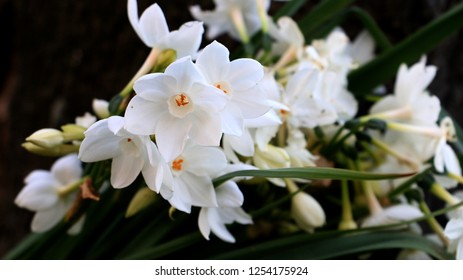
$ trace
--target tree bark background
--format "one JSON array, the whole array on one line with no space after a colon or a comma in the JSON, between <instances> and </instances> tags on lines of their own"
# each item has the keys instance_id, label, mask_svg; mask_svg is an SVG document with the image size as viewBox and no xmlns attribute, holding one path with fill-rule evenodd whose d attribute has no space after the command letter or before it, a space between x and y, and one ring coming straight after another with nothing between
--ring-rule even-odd
<instances>
[{"instance_id":1,"label":"tree bark background","mask_svg":"<svg viewBox=\"0 0 463 280\"><path fill-rule=\"evenodd\" d=\"M0 32L2 36L0 49L0 258L29 232L29 226L32 213L14 206L14 198L23 186L23 178L34 169L48 169L55 159L36 156L21 148L21 144L27 136L38 129L47 127L58 128L63 124L74 122L74 118L90 111L93 98L109 99L125 86L149 53L149 49L139 40L128 21L125 0L76 1L62 0L35 1L30 0L0 0ZM394 44L398 42L450 8L459 1L445 0L410 1L365 1L357 1L357 5L369 11ZM443 105L459 123L463 125L463 115L460 108L463 103L463 33L459 32L447 40L428 56L428 63L439 66L438 74L430 88L432 92L440 97ZM165 12L170 29L177 29L182 23L191 19L187 7L193 4L200 4L204 7L213 7L212 1L176 0L165 1L159 0L159 4ZM359 23L346 23L347 32L358 33ZM140 0L139 12L154 1Z\"/></svg>"}]
</instances>

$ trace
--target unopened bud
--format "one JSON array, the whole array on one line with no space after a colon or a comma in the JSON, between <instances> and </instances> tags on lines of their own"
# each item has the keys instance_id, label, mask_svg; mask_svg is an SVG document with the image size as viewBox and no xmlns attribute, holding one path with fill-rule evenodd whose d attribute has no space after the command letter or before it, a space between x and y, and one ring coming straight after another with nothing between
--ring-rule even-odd
<instances>
[{"instance_id":1,"label":"unopened bud","mask_svg":"<svg viewBox=\"0 0 463 280\"><path fill-rule=\"evenodd\" d=\"M265 169L284 168L290 167L290 158L287 152L282 148L281 148L268 144L265 151L260 149L256 149L255 154L253 159L255 166L261 169Z\"/></svg>"},{"instance_id":2,"label":"unopened bud","mask_svg":"<svg viewBox=\"0 0 463 280\"><path fill-rule=\"evenodd\" d=\"M125 217L128 218L136 214L147 207L152 204L156 201L157 197L156 193L154 192L150 189L146 187L139 189L130 202L126 212Z\"/></svg>"},{"instance_id":3,"label":"unopened bud","mask_svg":"<svg viewBox=\"0 0 463 280\"><path fill-rule=\"evenodd\" d=\"M66 124L68 125L63 125L61 128L63 132L63 136L65 141L83 140L85 136L84 135L86 128L80 125L74 124Z\"/></svg>"},{"instance_id":4,"label":"unopened bud","mask_svg":"<svg viewBox=\"0 0 463 280\"><path fill-rule=\"evenodd\" d=\"M71 145L62 145L50 148L46 148L42 146L35 145L34 143L30 142L26 142L22 144L22 148L23 147L30 152L38 155L45 156L56 157L66 155L72 153L77 153L79 150L79 146Z\"/></svg>"},{"instance_id":5,"label":"unopened bud","mask_svg":"<svg viewBox=\"0 0 463 280\"><path fill-rule=\"evenodd\" d=\"M324 225L326 220L325 214L323 209L319 203L312 196L307 193L299 191L298 187L292 182L287 184L289 192L292 193L298 192L291 198L291 215L298 225L300 227L307 232L313 232L314 228L320 227Z\"/></svg>"},{"instance_id":6,"label":"unopened bud","mask_svg":"<svg viewBox=\"0 0 463 280\"><path fill-rule=\"evenodd\" d=\"M47 149L56 147L62 144L64 140L64 138L62 132L56 129L48 128L44 128L46 129L41 129L33 133L33 134L26 138L26 142L27 141L36 145Z\"/></svg>"},{"instance_id":7,"label":"unopened bud","mask_svg":"<svg viewBox=\"0 0 463 280\"><path fill-rule=\"evenodd\" d=\"M101 119L105 119L109 117L110 116L109 107L109 102L105 100L101 99L93 99L92 106L93 110L97 117Z\"/></svg>"}]
</instances>

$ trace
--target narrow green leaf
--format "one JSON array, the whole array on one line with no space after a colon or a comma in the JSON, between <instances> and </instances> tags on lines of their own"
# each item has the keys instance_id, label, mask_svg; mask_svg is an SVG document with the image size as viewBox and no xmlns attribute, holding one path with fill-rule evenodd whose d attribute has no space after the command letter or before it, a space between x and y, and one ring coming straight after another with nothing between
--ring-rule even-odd
<instances>
[{"instance_id":1,"label":"narrow green leaf","mask_svg":"<svg viewBox=\"0 0 463 280\"><path fill-rule=\"evenodd\" d=\"M356 233L326 235L322 238L305 234L283 238L278 240L274 240L256 245L218 255L213 258L220 259L316 259L320 260L325 259L345 258L353 254L365 253L383 249L414 249L423 251L438 259L452 259L444 250L433 242L424 237L408 232L398 232L386 231L376 232L369 231Z\"/></svg>"},{"instance_id":2,"label":"narrow green leaf","mask_svg":"<svg viewBox=\"0 0 463 280\"><path fill-rule=\"evenodd\" d=\"M312 179L324 179L347 180L378 180L398 178L413 175L413 173L395 174L380 174L376 173L355 171L346 169L315 167L307 167L303 168L285 168L279 169L257 170L244 170L232 172L221 176L213 180L213 185L218 186L226 181L235 177L247 176L273 178L289 178Z\"/></svg>"},{"instance_id":3,"label":"narrow green leaf","mask_svg":"<svg viewBox=\"0 0 463 280\"><path fill-rule=\"evenodd\" d=\"M274 18L277 19L283 16L291 16L295 14L299 9L301 7L308 1L306 0L293 0L286 3L286 4L275 13Z\"/></svg>"},{"instance_id":4,"label":"narrow green leaf","mask_svg":"<svg viewBox=\"0 0 463 280\"><path fill-rule=\"evenodd\" d=\"M308 42L315 37L311 36L316 30L328 21L330 21L334 16L338 14L342 11L350 4L355 0L326 0L322 1L313 8L299 23L301 29Z\"/></svg>"},{"instance_id":5,"label":"narrow green leaf","mask_svg":"<svg viewBox=\"0 0 463 280\"><path fill-rule=\"evenodd\" d=\"M358 96L363 96L371 92L373 88L393 77L401 63L411 63L417 60L424 54L430 51L446 38L463 27L463 3L460 3L443 15L433 21L392 48L378 56L377 58L363 66L351 72L348 77L349 83L349 90Z\"/></svg>"}]
</instances>

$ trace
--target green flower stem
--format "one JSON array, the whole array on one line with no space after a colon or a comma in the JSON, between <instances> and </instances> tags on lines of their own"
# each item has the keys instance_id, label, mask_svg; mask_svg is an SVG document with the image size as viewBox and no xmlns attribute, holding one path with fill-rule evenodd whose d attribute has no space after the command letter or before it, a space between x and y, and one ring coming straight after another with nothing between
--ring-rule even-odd
<instances>
[{"instance_id":1,"label":"green flower stem","mask_svg":"<svg viewBox=\"0 0 463 280\"><path fill-rule=\"evenodd\" d=\"M460 175L450 172L447 173L448 177L450 177L452 179L456 180L458 183L463 184L463 177Z\"/></svg>"},{"instance_id":2,"label":"green flower stem","mask_svg":"<svg viewBox=\"0 0 463 280\"><path fill-rule=\"evenodd\" d=\"M141 67L138 71L130 81L119 94L122 97L127 97L131 92L133 88L133 86L136 80L142 76L150 72L154 67L156 63L157 58L160 52L157 48L153 48L147 57L145 61Z\"/></svg>"},{"instance_id":3,"label":"green flower stem","mask_svg":"<svg viewBox=\"0 0 463 280\"><path fill-rule=\"evenodd\" d=\"M443 136L443 134L441 130L436 128L430 127L425 127L395 122L387 122L387 128L390 129L401 132L418 134L426 136L431 137L439 138Z\"/></svg>"},{"instance_id":4,"label":"green flower stem","mask_svg":"<svg viewBox=\"0 0 463 280\"><path fill-rule=\"evenodd\" d=\"M460 203L460 201L451 194L443 186L436 182L434 182L431 187L430 190L432 194L444 201L450 205L454 205Z\"/></svg>"},{"instance_id":5,"label":"green flower stem","mask_svg":"<svg viewBox=\"0 0 463 280\"><path fill-rule=\"evenodd\" d=\"M348 183L346 180L342 180L341 183L342 206L342 214L340 223L338 228L341 230L348 230L355 229L358 227L353 219L352 210L349 194L349 188Z\"/></svg>"},{"instance_id":6,"label":"green flower stem","mask_svg":"<svg viewBox=\"0 0 463 280\"><path fill-rule=\"evenodd\" d=\"M250 39L244 20L243 15L240 9L236 8L234 8L230 10L230 16L235 27L244 45L248 45L250 43Z\"/></svg>"},{"instance_id":7,"label":"green flower stem","mask_svg":"<svg viewBox=\"0 0 463 280\"><path fill-rule=\"evenodd\" d=\"M419 169L418 167L418 163L417 163L410 159L402 155L390 147L385 143L373 137L371 139L371 143L382 150L396 158L398 161L409 166L413 170L417 171Z\"/></svg>"},{"instance_id":8,"label":"green flower stem","mask_svg":"<svg viewBox=\"0 0 463 280\"><path fill-rule=\"evenodd\" d=\"M430 215L432 213L427 204L423 201L419 202L419 206L421 210L427 217L426 219L428 224L432 230L436 233L441 241L447 246L449 245L449 242L444 233L443 229L436 219L436 218Z\"/></svg>"},{"instance_id":9,"label":"green flower stem","mask_svg":"<svg viewBox=\"0 0 463 280\"><path fill-rule=\"evenodd\" d=\"M64 197L79 189L80 187L86 179L88 177L84 177L79 180L67 185L64 187L57 190L58 195L62 197Z\"/></svg>"}]
</instances>

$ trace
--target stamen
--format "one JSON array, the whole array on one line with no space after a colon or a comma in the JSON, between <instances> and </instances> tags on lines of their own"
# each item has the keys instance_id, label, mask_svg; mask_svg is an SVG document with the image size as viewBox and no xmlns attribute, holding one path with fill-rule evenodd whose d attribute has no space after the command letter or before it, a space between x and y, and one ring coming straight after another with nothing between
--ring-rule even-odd
<instances>
[{"instance_id":1,"label":"stamen","mask_svg":"<svg viewBox=\"0 0 463 280\"><path fill-rule=\"evenodd\" d=\"M175 160L172 163L172 169L176 171L181 171L182 169L182 167L184 160L180 158Z\"/></svg>"},{"instance_id":2,"label":"stamen","mask_svg":"<svg viewBox=\"0 0 463 280\"><path fill-rule=\"evenodd\" d=\"M175 97L175 101L178 107L182 107L187 105L191 102L189 102L189 98L183 93L180 94Z\"/></svg>"}]
</instances>

